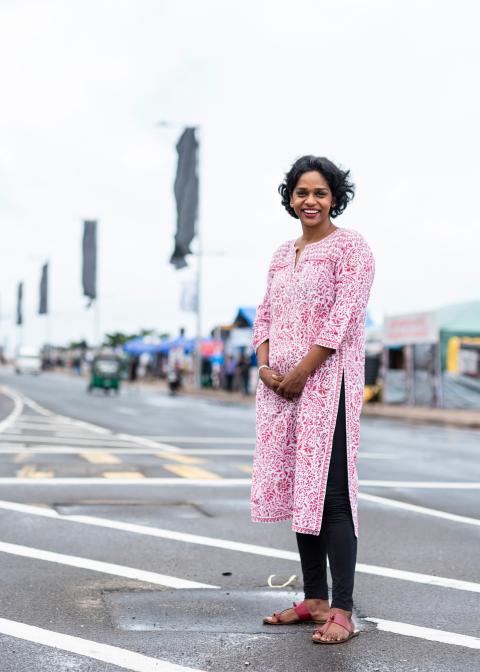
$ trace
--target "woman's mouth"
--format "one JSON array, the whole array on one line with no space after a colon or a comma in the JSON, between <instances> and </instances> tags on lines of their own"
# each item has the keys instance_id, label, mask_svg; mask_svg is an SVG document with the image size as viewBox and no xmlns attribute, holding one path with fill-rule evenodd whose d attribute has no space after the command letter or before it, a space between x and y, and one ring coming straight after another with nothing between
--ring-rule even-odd
<instances>
[{"instance_id":1,"label":"woman's mouth","mask_svg":"<svg viewBox=\"0 0 480 672\"><path fill-rule=\"evenodd\" d=\"M317 216L320 212L319 210L315 209L302 209L302 211L307 218L313 218Z\"/></svg>"}]
</instances>

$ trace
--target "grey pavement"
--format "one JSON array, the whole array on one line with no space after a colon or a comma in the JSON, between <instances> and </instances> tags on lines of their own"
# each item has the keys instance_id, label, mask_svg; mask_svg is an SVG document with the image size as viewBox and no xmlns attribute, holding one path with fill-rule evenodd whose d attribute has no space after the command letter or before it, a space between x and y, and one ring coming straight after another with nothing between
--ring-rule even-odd
<instances>
[{"instance_id":1,"label":"grey pavement","mask_svg":"<svg viewBox=\"0 0 480 672\"><path fill-rule=\"evenodd\" d=\"M294 555L275 558L275 549L296 552L295 539L288 523L256 526L249 521L248 467L253 449L254 407L179 396L174 399L155 389L124 389L118 398L86 395L84 380L50 374L31 379L0 369L0 382L54 413L47 417L34 405L25 405L19 419L0 434L0 567L3 588L0 619L36 626L54 633L92 640L199 670L272 672L332 670L342 672L450 671L479 669L480 628L473 615L478 612L479 574L479 489L463 489L470 484L480 484L480 432L470 429L412 424L367 417L363 419L359 477L376 485L362 486L361 493L383 499L360 499L359 569L356 576L355 615L362 634L354 642L332 648L310 643L311 625L272 628L261 624L261 617L302 598L300 576L287 589L268 588L267 578L274 574L276 584L301 573ZM64 670L106 672L131 668L1 634L2 672ZM176 588L84 567L71 567L60 560L66 555L211 585L219 588ZM56 563L12 552L2 543L59 553ZM90 422L112 430L112 434L101 434L86 426L70 424L58 415ZM21 511L1 507L3 502L24 503L36 508ZM163 441L181 452L176 459L154 444ZM0 394L0 421L13 405ZM370 618L394 623L395 633L383 630ZM54 483L59 477L85 479L77 485ZM398 508L402 504L435 509L442 517L412 508ZM188 469L204 469L203 477L193 483ZM115 433L146 437L150 447ZM250 545L242 552L231 545L220 547L223 542L241 542ZM148 478L173 478L175 482L148 484ZM186 467L185 478L169 468ZM455 588L443 578L466 582ZM406 624L406 635L399 632L398 624ZM115 529L116 522L135 527ZM399 579L399 572L417 573ZM91 478L104 479L98 484L88 483ZM114 479L114 472L131 475ZM436 487L418 487L424 481ZM220 486L207 480L216 476ZM392 488L391 481L404 483Z\"/></svg>"}]
</instances>

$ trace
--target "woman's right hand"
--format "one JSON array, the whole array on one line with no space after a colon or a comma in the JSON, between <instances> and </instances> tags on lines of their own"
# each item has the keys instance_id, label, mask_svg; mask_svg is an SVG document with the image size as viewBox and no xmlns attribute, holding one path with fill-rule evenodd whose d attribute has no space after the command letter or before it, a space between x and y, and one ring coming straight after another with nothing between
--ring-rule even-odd
<instances>
[{"instance_id":1,"label":"woman's right hand","mask_svg":"<svg viewBox=\"0 0 480 672\"><path fill-rule=\"evenodd\" d=\"M259 373L259 377L266 386L273 391L276 392L278 387L283 380L284 376L278 373L275 369L269 368L262 368Z\"/></svg>"}]
</instances>

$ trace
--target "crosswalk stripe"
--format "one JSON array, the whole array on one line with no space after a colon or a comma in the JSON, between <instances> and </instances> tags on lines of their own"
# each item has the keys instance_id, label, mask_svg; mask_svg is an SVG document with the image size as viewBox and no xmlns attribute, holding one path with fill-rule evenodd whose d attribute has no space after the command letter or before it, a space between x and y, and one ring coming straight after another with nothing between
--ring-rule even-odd
<instances>
[{"instance_id":1,"label":"crosswalk stripe","mask_svg":"<svg viewBox=\"0 0 480 672\"><path fill-rule=\"evenodd\" d=\"M155 455L163 459L166 459L185 464L201 464L206 463L204 459L194 457L189 455L177 454L163 452L155 453Z\"/></svg>"},{"instance_id":2,"label":"crosswalk stripe","mask_svg":"<svg viewBox=\"0 0 480 672\"><path fill-rule=\"evenodd\" d=\"M480 638L447 631L438 630L410 624L368 617L365 620L376 623L378 629L384 631L441 643L454 645L476 649L480 649Z\"/></svg>"},{"instance_id":3,"label":"crosswalk stripe","mask_svg":"<svg viewBox=\"0 0 480 672\"><path fill-rule=\"evenodd\" d=\"M0 542L0 552L18 556L40 560L78 568L141 581L172 588L181 589L220 588L217 586L178 578L117 564L94 560L86 558L58 553L36 548L4 542Z\"/></svg>"},{"instance_id":4,"label":"crosswalk stripe","mask_svg":"<svg viewBox=\"0 0 480 672\"><path fill-rule=\"evenodd\" d=\"M185 464L163 464L162 468L183 478L188 479L215 480L221 479L222 477L215 473L202 468Z\"/></svg>"},{"instance_id":5,"label":"crosswalk stripe","mask_svg":"<svg viewBox=\"0 0 480 672\"><path fill-rule=\"evenodd\" d=\"M90 640L60 633L15 621L0 618L0 633L5 635L87 657L117 666L132 672L202 672L197 669L181 666L122 648L97 642Z\"/></svg>"},{"instance_id":6,"label":"crosswalk stripe","mask_svg":"<svg viewBox=\"0 0 480 672\"><path fill-rule=\"evenodd\" d=\"M90 451L91 452L87 452L79 453L80 457L93 464L120 464L123 462L119 458L109 453L106 453Z\"/></svg>"}]
</instances>

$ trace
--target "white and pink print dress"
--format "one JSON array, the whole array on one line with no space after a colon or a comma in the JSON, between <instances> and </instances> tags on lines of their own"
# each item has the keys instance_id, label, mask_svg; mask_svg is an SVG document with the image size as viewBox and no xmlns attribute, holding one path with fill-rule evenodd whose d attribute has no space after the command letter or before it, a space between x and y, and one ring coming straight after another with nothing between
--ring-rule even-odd
<instances>
[{"instance_id":1,"label":"white and pink print dress","mask_svg":"<svg viewBox=\"0 0 480 672\"><path fill-rule=\"evenodd\" d=\"M343 373L345 384L346 421L349 493L356 536L358 532L357 502L358 482L356 465L360 436L360 416L363 399L364 379L366 309L374 276L374 260L371 250L361 234L353 230L338 228L330 235L305 247L295 267L296 254L294 241L285 242L275 253L269 268L265 297L257 311L254 327L253 345L256 350L263 341L269 340L269 365L284 374L293 369L315 344L335 350L322 365L311 374L300 397L294 401L286 401L259 381L257 392L256 445L252 480L251 509L253 522L275 522L291 518L293 531L318 535L320 531L332 444Z\"/></svg>"}]
</instances>

